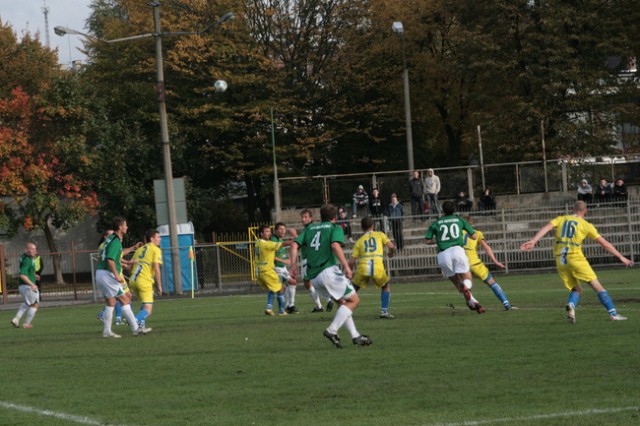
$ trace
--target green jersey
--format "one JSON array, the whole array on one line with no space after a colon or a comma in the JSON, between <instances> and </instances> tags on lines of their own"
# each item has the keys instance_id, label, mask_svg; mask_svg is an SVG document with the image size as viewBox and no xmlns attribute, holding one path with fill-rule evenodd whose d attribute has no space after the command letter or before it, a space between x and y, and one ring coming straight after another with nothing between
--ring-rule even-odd
<instances>
[{"instance_id":1,"label":"green jersey","mask_svg":"<svg viewBox=\"0 0 640 426\"><path fill-rule=\"evenodd\" d=\"M275 256L275 257L280 259L287 260L289 259L289 256L288 251L286 247L282 247L276 251ZM275 236L272 236L270 241L279 242L281 243L285 241ZM274 263L275 267L286 267L287 265L281 262L275 261Z\"/></svg>"},{"instance_id":2,"label":"green jersey","mask_svg":"<svg viewBox=\"0 0 640 426\"><path fill-rule=\"evenodd\" d=\"M36 284L36 263L34 259L26 254L23 254L20 259L20 266L19 264L20 271L20 275L24 275L29 278L30 282ZM21 279L20 279L20 285L29 285Z\"/></svg>"},{"instance_id":3,"label":"green jersey","mask_svg":"<svg viewBox=\"0 0 640 426\"><path fill-rule=\"evenodd\" d=\"M112 259L115 263L117 273L121 274L122 269L121 266L122 246L120 238L116 234L112 234L100 245L99 252L99 261L97 265L97 269L109 270L107 259Z\"/></svg>"},{"instance_id":4,"label":"green jersey","mask_svg":"<svg viewBox=\"0 0 640 426\"><path fill-rule=\"evenodd\" d=\"M470 236L476 232L471 225L459 216L455 215L448 215L438 219L430 225L424 238L430 240L435 238L438 250L440 252L454 246L459 246L464 247L464 235L462 231L465 229Z\"/></svg>"},{"instance_id":5,"label":"green jersey","mask_svg":"<svg viewBox=\"0 0 640 426\"><path fill-rule=\"evenodd\" d=\"M332 243L337 242L344 246L344 233L342 227L331 222L323 222L318 224L314 223L308 225L302 232L295 241L300 247L306 258L307 264L306 275L305 279L313 279L325 269L337 264L338 260L334 254L332 247Z\"/></svg>"}]
</instances>

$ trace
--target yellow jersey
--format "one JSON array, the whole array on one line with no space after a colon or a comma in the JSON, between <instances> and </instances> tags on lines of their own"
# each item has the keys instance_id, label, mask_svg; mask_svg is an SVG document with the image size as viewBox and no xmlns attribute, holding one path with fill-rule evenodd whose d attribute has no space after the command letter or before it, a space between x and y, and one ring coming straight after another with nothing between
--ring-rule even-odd
<instances>
[{"instance_id":1,"label":"yellow jersey","mask_svg":"<svg viewBox=\"0 0 640 426\"><path fill-rule=\"evenodd\" d=\"M263 271L269 269L273 269L276 251L282 246L282 242L269 241L261 239L258 239L255 244L255 248L254 249L256 266L259 271Z\"/></svg>"},{"instance_id":2,"label":"yellow jersey","mask_svg":"<svg viewBox=\"0 0 640 426\"><path fill-rule=\"evenodd\" d=\"M159 247L152 243L147 243L136 250L132 258L136 261L131 277L131 281L138 282L149 282L153 283L155 280L154 270L152 265L155 263L162 264L162 253Z\"/></svg>"},{"instance_id":3,"label":"yellow jersey","mask_svg":"<svg viewBox=\"0 0 640 426\"><path fill-rule=\"evenodd\" d=\"M480 231L476 229L475 235L478 237L476 239L470 238L466 230L463 231L464 244L463 247L468 258L470 265L475 265L483 262L478 255L477 248L478 244L484 239L484 234Z\"/></svg>"},{"instance_id":4,"label":"yellow jersey","mask_svg":"<svg viewBox=\"0 0 640 426\"><path fill-rule=\"evenodd\" d=\"M384 249L386 245L390 240L385 233L375 231L369 231L359 238L354 246L351 257L356 258L361 260L359 261L374 260L376 263L383 264Z\"/></svg>"},{"instance_id":5,"label":"yellow jersey","mask_svg":"<svg viewBox=\"0 0 640 426\"><path fill-rule=\"evenodd\" d=\"M555 218L550 222L555 228L555 233L554 256L563 258L569 261L586 260L582 248L582 244L585 238L598 239L600 235L594 226L586 220L576 215L563 215Z\"/></svg>"}]
</instances>

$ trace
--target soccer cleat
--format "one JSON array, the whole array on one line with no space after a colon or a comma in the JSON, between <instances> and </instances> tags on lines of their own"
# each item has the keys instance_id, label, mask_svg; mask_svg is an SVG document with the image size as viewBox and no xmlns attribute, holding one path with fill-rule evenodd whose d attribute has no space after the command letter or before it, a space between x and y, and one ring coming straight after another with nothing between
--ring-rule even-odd
<instances>
[{"instance_id":1,"label":"soccer cleat","mask_svg":"<svg viewBox=\"0 0 640 426\"><path fill-rule=\"evenodd\" d=\"M383 319L394 319L395 317L387 312L383 312L380 314L380 318Z\"/></svg>"},{"instance_id":2,"label":"soccer cleat","mask_svg":"<svg viewBox=\"0 0 640 426\"><path fill-rule=\"evenodd\" d=\"M136 336L144 335L150 333L152 330L152 328L140 327L133 333L135 337Z\"/></svg>"},{"instance_id":3,"label":"soccer cleat","mask_svg":"<svg viewBox=\"0 0 640 426\"><path fill-rule=\"evenodd\" d=\"M311 312L314 313L324 312L324 308L320 307L314 307Z\"/></svg>"},{"instance_id":4,"label":"soccer cleat","mask_svg":"<svg viewBox=\"0 0 640 426\"><path fill-rule=\"evenodd\" d=\"M326 306L326 312L331 312L334 306L334 304L333 300L329 300Z\"/></svg>"},{"instance_id":5,"label":"soccer cleat","mask_svg":"<svg viewBox=\"0 0 640 426\"><path fill-rule=\"evenodd\" d=\"M361 335L357 337L352 339L352 341L354 345L363 346L368 346L372 344L373 343L371 339L367 336L365 335Z\"/></svg>"},{"instance_id":6,"label":"soccer cleat","mask_svg":"<svg viewBox=\"0 0 640 426\"><path fill-rule=\"evenodd\" d=\"M110 333L103 333L102 337L105 338L121 338L121 335L116 334L112 332L108 332Z\"/></svg>"},{"instance_id":7,"label":"soccer cleat","mask_svg":"<svg viewBox=\"0 0 640 426\"><path fill-rule=\"evenodd\" d=\"M274 311L270 309L267 309L264 311L265 315L270 316L275 316Z\"/></svg>"},{"instance_id":8,"label":"soccer cleat","mask_svg":"<svg viewBox=\"0 0 640 426\"><path fill-rule=\"evenodd\" d=\"M104 322L104 315L103 311L100 311L97 315L96 317L98 321L102 322L100 323Z\"/></svg>"},{"instance_id":9,"label":"soccer cleat","mask_svg":"<svg viewBox=\"0 0 640 426\"><path fill-rule=\"evenodd\" d=\"M616 314L615 315L611 315L610 318L613 321L622 321L627 320L627 317L621 316L623 315Z\"/></svg>"},{"instance_id":10,"label":"soccer cleat","mask_svg":"<svg viewBox=\"0 0 640 426\"><path fill-rule=\"evenodd\" d=\"M291 307L287 307L285 311L289 314L298 314L300 313L298 309L294 306L289 306Z\"/></svg>"},{"instance_id":11,"label":"soccer cleat","mask_svg":"<svg viewBox=\"0 0 640 426\"><path fill-rule=\"evenodd\" d=\"M24 323L26 324L23 324L23 328L28 329L29 329L33 328L32 324L28 323Z\"/></svg>"},{"instance_id":12,"label":"soccer cleat","mask_svg":"<svg viewBox=\"0 0 640 426\"><path fill-rule=\"evenodd\" d=\"M326 330L323 332L323 336L330 340L335 347L339 349L343 349L339 336L336 334L332 334L328 331Z\"/></svg>"},{"instance_id":13,"label":"soccer cleat","mask_svg":"<svg viewBox=\"0 0 640 426\"><path fill-rule=\"evenodd\" d=\"M567 313L567 319L569 323L575 324L576 322L575 309L572 305L568 304L567 304L565 308Z\"/></svg>"},{"instance_id":14,"label":"soccer cleat","mask_svg":"<svg viewBox=\"0 0 640 426\"><path fill-rule=\"evenodd\" d=\"M277 312L278 316L285 316L289 314L284 310L280 310Z\"/></svg>"},{"instance_id":15,"label":"soccer cleat","mask_svg":"<svg viewBox=\"0 0 640 426\"><path fill-rule=\"evenodd\" d=\"M518 307L513 305L507 305L509 306L505 306L505 310L509 311L510 310L518 310Z\"/></svg>"},{"instance_id":16,"label":"soccer cleat","mask_svg":"<svg viewBox=\"0 0 640 426\"><path fill-rule=\"evenodd\" d=\"M14 319L11 320L11 323L14 328L18 328L20 327L19 322L18 320L14 318Z\"/></svg>"},{"instance_id":17,"label":"soccer cleat","mask_svg":"<svg viewBox=\"0 0 640 426\"><path fill-rule=\"evenodd\" d=\"M115 325L124 325L124 323L121 317L116 317L115 321Z\"/></svg>"},{"instance_id":18,"label":"soccer cleat","mask_svg":"<svg viewBox=\"0 0 640 426\"><path fill-rule=\"evenodd\" d=\"M478 303L476 302L472 308L470 305L470 309L473 310L474 310L479 314L485 313L485 309Z\"/></svg>"}]
</instances>

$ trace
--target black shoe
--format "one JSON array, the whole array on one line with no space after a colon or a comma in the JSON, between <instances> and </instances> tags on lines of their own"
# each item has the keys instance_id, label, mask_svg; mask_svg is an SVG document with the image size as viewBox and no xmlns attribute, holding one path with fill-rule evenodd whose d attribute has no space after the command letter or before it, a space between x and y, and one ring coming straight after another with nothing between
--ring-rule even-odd
<instances>
[{"instance_id":1,"label":"black shoe","mask_svg":"<svg viewBox=\"0 0 640 426\"><path fill-rule=\"evenodd\" d=\"M326 306L326 312L331 312L334 306L334 304L333 300L329 300Z\"/></svg>"},{"instance_id":2,"label":"black shoe","mask_svg":"<svg viewBox=\"0 0 640 426\"><path fill-rule=\"evenodd\" d=\"M288 307L284 310L289 314L299 314L299 310L294 306L289 306L291 307Z\"/></svg>"},{"instance_id":3,"label":"black shoe","mask_svg":"<svg viewBox=\"0 0 640 426\"><path fill-rule=\"evenodd\" d=\"M363 346L367 346L372 344L373 343L371 339L367 336L365 335L361 335L357 337L352 339L352 341L354 345Z\"/></svg>"},{"instance_id":4,"label":"black shoe","mask_svg":"<svg viewBox=\"0 0 640 426\"><path fill-rule=\"evenodd\" d=\"M324 308L320 307L314 307L311 312L314 313L324 312Z\"/></svg>"},{"instance_id":5,"label":"black shoe","mask_svg":"<svg viewBox=\"0 0 640 426\"><path fill-rule=\"evenodd\" d=\"M339 337L337 334L332 334L326 330L323 332L323 336L330 340L335 346L336 348L341 349L343 348ZM358 336L361 337L363 336ZM355 338L354 341L355 343Z\"/></svg>"}]
</instances>

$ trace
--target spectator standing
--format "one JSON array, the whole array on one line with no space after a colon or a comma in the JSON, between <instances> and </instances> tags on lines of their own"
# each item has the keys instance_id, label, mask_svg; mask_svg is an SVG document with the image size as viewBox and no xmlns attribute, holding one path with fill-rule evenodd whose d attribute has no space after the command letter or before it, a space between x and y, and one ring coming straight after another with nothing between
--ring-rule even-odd
<instances>
[{"instance_id":1,"label":"spectator standing","mask_svg":"<svg viewBox=\"0 0 640 426\"><path fill-rule=\"evenodd\" d=\"M23 328L28 329L32 328L32 321L36 314L39 306L39 291L36 282L36 268L35 259L37 255L37 249L35 244L30 242L25 245L25 253L20 257L19 272L19 291L23 301L11 323L15 328L19 328L22 316L27 313Z\"/></svg>"},{"instance_id":2,"label":"spectator standing","mask_svg":"<svg viewBox=\"0 0 640 426\"><path fill-rule=\"evenodd\" d=\"M354 243L352 236L351 228L350 226L349 219L347 216L347 212L342 207L338 207L338 218L337 223L343 230L343 232L349 243Z\"/></svg>"},{"instance_id":3,"label":"spectator standing","mask_svg":"<svg viewBox=\"0 0 640 426\"><path fill-rule=\"evenodd\" d=\"M496 209L496 205L495 198L494 198L492 190L489 188L485 188L480 198L480 205L483 210L494 210Z\"/></svg>"},{"instance_id":4,"label":"spectator standing","mask_svg":"<svg viewBox=\"0 0 640 426\"><path fill-rule=\"evenodd\" d=\"M438 205L438 195L441 189L440 178L435 174L433 169L427 169L427 175L424 182L424 192L427 197L427 200L430 206L432 214L440 215L440 209Z\"/></svg>"},{"instance_id":5,"label":"spectator standing","mask_svg":"<svg viewBox=\"0 0 640 426\"><path fill-rule=\"evenodd\" d=\"M613 191L612 196L614 201L626 203L627 198L628 194L627 188L622 178L617 178L613 187Z\"/></svg>"},{"instance_id":6,"label":"spectator standing","mask_svg":"<svg viewBox=\"0 0 640 426\"><path fill-rule=\"evenodd\" d=\"M353 194L352 203L352 213L354 218L358 216L360 210L366 217L369 204L369 199L368 194L364 191L364 187L362 185L358 185L356 192Z\"/></svg>"},{"instance_id":7,"label":"spectator standing","mask_svg":"<svg viewBox=\"0 0 640 426\"><path fill-rule=\"evenodd\" d=\"M591 186L586 179L582 179L579 185L578 184L577 197L578 201L583 201L590 204L593 200L593 191Z\"/></svg>"},{"instance_id":8,"label":"spectator standing","mask_svg":"<svg viewBox=\"0 0 640 426\"><path fill-rule=\"evenodd\" d=\"M403 241L403 220L405 215L404 210L403 204L399 202L397 194L393 193L391 196L391 202L389 205L388 210L392 232L397 250L402 250L404 246Z\"/></svg>"},{"instance_id":9,"label":"spectator standing","mask_svg":"<svg viewBox=\"0 0 640 426\"><path fill-rule=\"evenodd\" d=\"M464 212L468 212L471 210L473 202L469 199L464 191L460 191L457 196L456 199L456 205L457 211Z\"/></svg>"},{"instance_id":10,"label":"spectator standing","mask_svg":"<svg viewBox=\"0 0 640 426\"><path fill-rule=\"evenodd\" d=\"M372 195L369 201L369 207L372 218L378 218L382 217L385 213L385 204L382 199L380 192L377 188L372 190Z\"/></svg>"},{"instance_id":11,"label":"spectator standing","mask_svg":"<svg viewBox=\"0 0 640 426\"><path fill-rule=\"evenodd\" d=\"M605 178L601 177L598 185L596 189L595 198L596 203L606 203L611 202L613 189L612 188Z\"/></svg>"},{"instance_id":12,"label":"spectator standing","mask_svg":"<svg viewBox=\"0 0 640 426\"><path fill-rule=\"evenodd\" d=\"M424 203L424 185L420 175L420 171L414 171L412 177L409 181L409 186L411 198L411 207L413 216L418 216L422 219L424 219L424 211L423 207Z\"/></svg>"}]
</instances>

